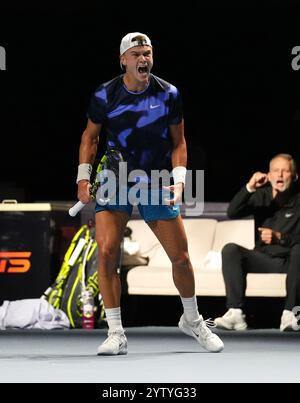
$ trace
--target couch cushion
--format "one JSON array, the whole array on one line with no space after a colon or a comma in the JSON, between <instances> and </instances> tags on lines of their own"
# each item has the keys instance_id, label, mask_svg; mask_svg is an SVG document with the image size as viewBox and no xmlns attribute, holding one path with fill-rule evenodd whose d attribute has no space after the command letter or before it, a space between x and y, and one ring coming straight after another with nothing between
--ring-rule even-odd
<instances>
[{"instance_id":1,"label":"couch cushion","mask_svg":"<svg viewBox=\"0 0 300 403\"><path fill-rule=\"evenodd\" d=\"M178 295L178 292L176 288L173 283L172 276L172 270L170 266L169 267L163 266L164 267L144 266L139 266L129 270L127 274L128 294L139 295Z\"/></svg>"},{"instance_id":2,"label":"couch cushion","mask_svg":"<svg viewBox=\"0 0 300 403\"><path fill-rule=\"evenodd\" d=\"M179 295L172 279L172 271L171 267L157 267L141 266L131 269L128 273L127 277L128 289L128 294L139 295ZM247 285L246 296L277 297L282 297L286 296L285 285L286 274L270 274L252 273L247 276ZM201 270L195 272L195 277L196 295L201 296L225 296L225 289L223 277L221 272Z\"/></svg>"},{"instance_id":3,"label":"couch cushion","mask_svg":"<svg viewBox=\"0 0 300 403\"><path fill-rule=\"evenodd\" d=\"M235 220L221 221L217 223L212 250L209 251L204 258L200 267L201 270L217 270L221 271L222 265L221 251L224 245L231 242L236 243L250 249L254 248L254 220L250 219L245 220Z\"/></svg>"},{"instance_id":4,"label":"couch cushion","mask_svg":"<svg viewBox=\"0 0 300 403\"><path fill-rule=\"evenodd\" d=\"M190 258L194 269L201 269L203 261L208 252L212 249L217 225L217 221L213 219L185 219L183 220L188 240L188 245Z\"/></svg>"},{"instance_id":5,"label":"couch cushion","mask_svg":"<svg viewBox=\"0 0 300 403\"><path fill-rule=\"evenodd\" d=\"M205 256L212 247L217 223L217 221L213 219L183 219L183 221L188 239L189 245L189 252L192 263L195 268L199 268ZM169 259L156 237L146 223L142 220L130 220L128 225L132 230L132 239L137 240L141 246L141 254L150 257L149 266L167 266L171 268L171 264Z\"/></svg>"},{"instance_id":6,"label":"couch cushion","mask_svg":"<svg viewBox=\"0 0 300 403\"><path fill-rule=\"evenodd\" d=\"M209 250L220 251L227 242L234 242L251 249L254 244L254 220L236 220L219 222L209 219L183 219L189 243L189 249L191 260L195 270L195 276L196 296L225 296L225 289L223 277L221 271L203 269L202 263ZM127 275L128 293L139 295L179 295L173 283L171 265L169 259L151 230L143 220L131 220L128 225L133 231L132 238L139 241L141 245L141 253L150 257L149 266L138 266L130 270ZM285 287L286 274L272 274L250 273L247 278L246 296L284 297L286 294Z\"/></svg>"},{"instance_id":7,"label":"couch cushion","mask_svg":"<svg viewBox=\"0 0 300 403\"><path fill-rule=\"evenodd\" d=\"M213 246L213 251L221 251L224 245L231 242L236 243L240 245L250 249L254 248L254 219L247 219L245 220L235 220L221 221L217 223Z\"/></svg>"},{"instance_id":8,"label":"couch cushion","mask_svg":"<svg viewBox=\"0 0 300 403\"><path fill-rule=\"evenodd\" d=\"M286 295L285 284L286 274L268 273L249 273L247 276L247 283L246 296L259 297L282 297ZM195 274L196 284L196 295L203 296L226 296L224 280L221 272L215 271L210 271L202 270Z\"/></svg>"},{"instance_id":9,"label":"couch cushion","mask_svg":"<svg viewBox=\"0 0 300 403\"><path fill-rule=\"evenodd\" d=\"M274 297L286 297L286 274L278 273L249 273L247 277L247 286L246 295L249 296Z\"/></svg>"},{"instance_id":10,"label":"couch cushion","mask_svg":"<svg viewBox=\"0 0 300 403\"><path fill-rule=\"evenodd\" d=\"M149 227L141 218L136 220L130 220L128 225L132 230L132 239L138 241L140 245L140 251L141 255L149 257L149 265L153 265L153 262L160 261L160 264L168 266L169 265L169 261L168 257L163 249L160 244L158 240Z\"/></svg>"}]
</instances>

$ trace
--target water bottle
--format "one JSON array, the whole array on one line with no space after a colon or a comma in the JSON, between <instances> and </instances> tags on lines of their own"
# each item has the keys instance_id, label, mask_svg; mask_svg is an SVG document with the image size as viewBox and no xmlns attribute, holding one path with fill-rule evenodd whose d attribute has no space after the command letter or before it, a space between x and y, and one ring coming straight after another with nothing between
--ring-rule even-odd
<instances>
[{"instance_id":1,"label":"water bottle","mask_svg":"<svg viewBox=\"0 0 300 403\"><path fill-rule=\"evenodd\" d=\"M86 289L82 290L82 328L85 329L94 329L94 299L92 291L89 289Z\"/></svg>"}]
</instances>

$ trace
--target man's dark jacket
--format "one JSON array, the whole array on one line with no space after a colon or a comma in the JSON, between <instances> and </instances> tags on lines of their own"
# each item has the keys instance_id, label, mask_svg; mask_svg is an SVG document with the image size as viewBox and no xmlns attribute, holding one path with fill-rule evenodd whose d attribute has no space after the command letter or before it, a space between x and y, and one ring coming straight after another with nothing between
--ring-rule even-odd
<instances>
[{"instance_id":1,"label":"man's dark jacket","mask_svg":"<svg viewBox=\"0 0 300 403\"><path fill-rule=\"evenodd\" d=\"M229 218L235 219L253 215L255 222L255 248L272 256L277 257L283 257L288 255L291 247L300 242L300 194L297 190L295 185L292 185L289 190L279 193L277 197L272 198L272 185L268 184L251 193L249 193L245 185L235 196L228 207L227 213ZM269 228L282 234L281 239L270 245L266 245L261 241L258 227Z\"/></svg>"}]
</instances>

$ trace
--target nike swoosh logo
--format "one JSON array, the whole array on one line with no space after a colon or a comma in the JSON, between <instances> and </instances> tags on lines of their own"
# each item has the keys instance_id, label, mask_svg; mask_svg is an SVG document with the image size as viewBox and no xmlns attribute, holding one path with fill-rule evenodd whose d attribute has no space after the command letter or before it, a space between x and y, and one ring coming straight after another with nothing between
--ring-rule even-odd
<instances>
[{"instance_id":1,"label":"nike swoosh logo","mask_svg":"<svg viewBox=\"0 0 300 403\"><path fill-rule=\"evenodd\" d=\"M160 106L159 104L157 105L150 105L150 109L154 109Z\"/></svg>"},{"instance_id":2,"label":"nike swoosh logo","mask_svg":"<svg viewBox=\"0 0 300 403\"><path fill-rule=\"evenodd\" d=\"M192 329L192 331L197 338L201 335L199 334L198 334L194 331Z\"/></svg>"},{"instance_id":3,"label":"nike swoosh logo","mask_svg":"<svg viewBox=\"0 0 300 403\"><path fill-rule=\"evenodd\" d=\"M286 213L285 216L287 218L289 218L294 214L290 213Z\"/></svg>"}]
</instances>

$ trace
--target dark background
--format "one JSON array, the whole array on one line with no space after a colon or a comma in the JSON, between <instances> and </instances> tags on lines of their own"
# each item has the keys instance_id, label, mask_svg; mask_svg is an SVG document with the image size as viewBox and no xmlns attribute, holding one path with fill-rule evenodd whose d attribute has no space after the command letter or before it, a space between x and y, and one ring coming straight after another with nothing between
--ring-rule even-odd
<instances>
[{"instance_id":1,"label":"dark background","mask_svg":"<svg viewBox=\"0 0 300 403\"><path fill-rule=\"evenodd\" d=\"M93 90L100 84L120 74L118 58L120 40L127 32L140 31L149 35L154 46L154 73L177 86L183 96L187 140L189 151L188 169L205 169L205 201L228 201L256 170L267 171L269 159L278 152L289 152L300 162L299 134L300 124L300 71L292 71L292 48L300 45L300 7L293 1L245 2L241 6L231 3L192 1L178 3L172 2L97 2L71 4L18 5L0 6L0 46L6 47L7 71L0 71L0 200L13 196L28 201L76 200L76 179L80 138L86 123L86 109Z\"/></svg>"}]
</instances>

